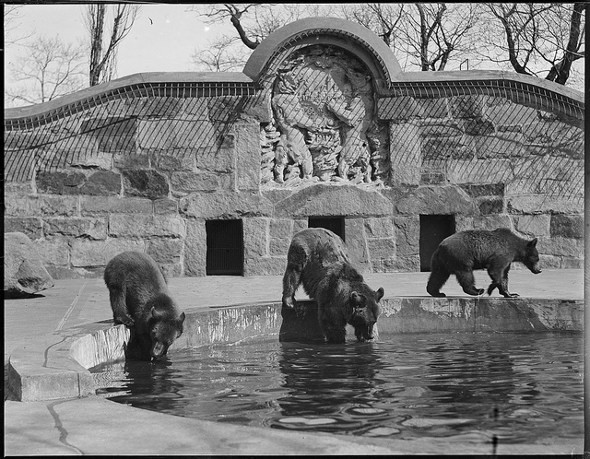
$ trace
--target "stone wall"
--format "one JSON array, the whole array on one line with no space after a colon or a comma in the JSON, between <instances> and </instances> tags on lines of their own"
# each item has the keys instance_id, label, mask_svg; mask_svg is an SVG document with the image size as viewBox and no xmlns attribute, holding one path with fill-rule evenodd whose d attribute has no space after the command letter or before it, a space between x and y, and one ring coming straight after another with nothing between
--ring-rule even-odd
<instances>
[{"instance_id":1,"label":"stone wall","mask_svg":"<svg viewBox=\"0 0 590 459\"><path fill-rule=\"evenodd\" d=\"M347 244L354 262L363 270L378 272L420 270L420 215L454 215L456 229L508 227L529 238L536 237L544 268L582 268L583 253L583 118L569 115L552 99L563 97L557 88L520 101L524 84L490 93L489 81L507 84L502 74L476 82L471 74L445 82L445 89L406 77L401 84L391 80L389 90L378 90L368 69L355 60L353 75L345 69L346 53L318 50L314 44L310 61L299 47L295 77L281 77L281 87L270 69L255 81L240 75L193 74L182 77L190 82L180 84L178 74L158 75L158 82L149 83L149 75L141 75L141 85L121 79L115 92L112 84L81 93L52 106L5 112L5 232L20 231L32 238L53 277L99 276L110 258L123 250L137 250L151 254L170 276L206 276L207 220L243 220L243 275L282 275L291 236L308 225L309 217L343 217ZM292 80L311 74L320 81L315 87L308 82L304 98ZM316 113L321 126L302 123L302 110ZM338 106L321 90L328 86L342 100ZM313 168L305 169L306 154ZM536 90L531 78L526 89Z\"/></svg>"}]
</instances>

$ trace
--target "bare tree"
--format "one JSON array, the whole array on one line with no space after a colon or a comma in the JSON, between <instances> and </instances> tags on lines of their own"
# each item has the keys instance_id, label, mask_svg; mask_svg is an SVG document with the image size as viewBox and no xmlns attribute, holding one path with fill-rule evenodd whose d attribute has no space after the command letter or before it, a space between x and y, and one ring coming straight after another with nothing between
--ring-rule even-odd
<instances>
[{"instance_id":1,"label":"bare tree","mask_svg":"<svg viewBox=\"0 0 590 459\"><path fill-rule=\"evenodd\" d=\"M584 3L564 4L511 3L507 4L490 3L486 5L491 20L500 25L499 29L490 28L490 33L484 35L488 38L486 58L494 62L508 64L518 73L539 76L545 75L546 79L562 84L566 84L571 72L572 64L577 60L585 57L585 17L586 7Z\"/></svg>"},{"instance_id":2,"label":"bare tree","mask_svg":"<svg viewBox=\"0 0 590 459\"><path fill-rule=\"evenodd\" d=\"M477 27L478 21L477 4L416 3L405 12L400 30L401 41L407 44L407 51L421 71L441 71L445 69L451 59L457 60L470 53L474 45L474 37L472 33Z\"/></svg>"},{"instance_id":3,"label":"bare tree","mask_svg":"<svg viewBox=\"0 0 590 459\"><path fill-rule=\"evenodd\" d=\"M85 54L83 46L64 43L59 37L51 38L40 37L27 45L28 52L20 58L11 67L13 79L21 82L20 86L5 90L5 94L13 103L18 101L33 104L45 102L81 89L84 85L84 66Z\"/></svg>"},{"instance_id":4,"label":"bare tree","mask_svg":"<svg viewBox=\"0 0 590 459\"><path fill-rule=\"evenodd\" d=\"M355 21L367 28L375 32L387 45L393 49L397 49L396 42L399 36L399 28L401 27L405 9L409 5L392 3L369 3L360 5L348 4L343 5L340 10L343 17L350 20Z\"/></svg>"},{"instance_id":5,"label":"bare tree","mask_svg":"<svg viewBox=\"0 0 590 459\"><path fill-rule=\"evenodd\" d=\"M139 5L123 4L109 5L102 3L88 5L85 20L90 36L90 51L89 82L91 86L110 80L116 75L117 55L118 48L123 40L129 33L134 24L140 9ZM108 12L112 12L112 24L110 28L107 27L108 17Z\"/></svg>"},{"instance_id":6,"label":"bare tree","mask_svg":"<svg viewBox=\"0 0 590 459\"><path fill-rule=\"evenodd\" d=\"M19 44L23 41L31 37L32 34L26 35L15 35L15 30L18 29L18 17L20 10L24 5L4 4L4 33L5 45L9 44L12 45Z\"/></svg>"},{"instance_id":7,"label":"bare tree","mask_svg":"<svg viewBox=\"0 0 590 459\"><path fill-rule=\"evenodd\" d=\"M242 69L248 57L240 52L234 45L240 39L233 37L223 36L212 43L205 49L196 49L191 58L192 63L196 66L198 70L222 72L227 71L238 71Z\"/></svg>"}]
</instances>

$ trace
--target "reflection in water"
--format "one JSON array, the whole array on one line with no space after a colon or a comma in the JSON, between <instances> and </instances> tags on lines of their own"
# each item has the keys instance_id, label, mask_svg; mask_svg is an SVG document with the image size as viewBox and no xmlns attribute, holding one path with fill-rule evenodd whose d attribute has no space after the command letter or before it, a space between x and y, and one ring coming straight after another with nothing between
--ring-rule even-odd
<instances>
[{"instance_id":1,"label":"reflection in water","mask_svg":"<svg viewBox=\"0 0 590 459\"><path fill-rule=\"evenodd\" d=\"M489 444L491 453L493 438L499 443L531 443L552 438L581 439L583 434L582 334L507 334L460 333L456 334L408 334L382 337L378 343L315 344L281 343L274 339L265 342L218 345L170 353L168 360L156 363L130 362L125 364L125 375L113 400L143 408L188 417L285 429L323 431L357 435L405 438L422 438L461 435Z\"/></svg>"}]
</instances>

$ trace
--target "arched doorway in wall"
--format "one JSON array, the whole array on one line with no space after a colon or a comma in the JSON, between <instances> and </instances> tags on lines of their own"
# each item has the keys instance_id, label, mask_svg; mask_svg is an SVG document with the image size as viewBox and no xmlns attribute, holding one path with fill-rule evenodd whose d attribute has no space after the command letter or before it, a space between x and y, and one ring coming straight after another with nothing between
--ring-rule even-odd
<instances>
[{"instance_id":1,"label":"arched doorway in wall","mask_svg":"<svg viewBox=\"0 0 590 459\"><path fill-rule=\"evenodd\" d=\"M455 233L455 215L420 215L420 235L419 239L420 261L420 270L423 272L429 272L431 269L430 264L432 255L442 240Z\"/></svg>"},{"instance_id":2,"label":"arched doorway in wall","mask_svg":"<svg viewBox=\"0 0 590 459\"><path fill-rule=\"evenodd\" d=\"M243 227L242 220L211 220L206 222L207 247L206 266L206 275L243 275L244 271L244 258Z\"/></svg>"}]
</instances>

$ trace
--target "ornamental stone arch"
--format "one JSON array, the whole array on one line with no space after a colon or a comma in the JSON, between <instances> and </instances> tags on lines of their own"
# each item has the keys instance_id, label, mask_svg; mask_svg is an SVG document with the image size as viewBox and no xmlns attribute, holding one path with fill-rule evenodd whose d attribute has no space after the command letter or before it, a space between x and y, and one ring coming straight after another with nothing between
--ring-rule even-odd
<instances>
[{"instance_id":1,"label":"ornamental stone arch","mask_svg":"<svg viewBox=\"0 0 590 459\"><path fill-rule=\"evenodd\" d=\"M294 22L274 32L257 47L244 67L244 73L257 83L270 109L270 120L261 127L262 170L261 181L263 186L291 187L314 182L346 182L372 184L388 183L390 176L388 126L377 118L377 102L401 73L399 64L385 43L367 29L357 24L334 18L309 18Z\"/></svg>"}]
</instances>

